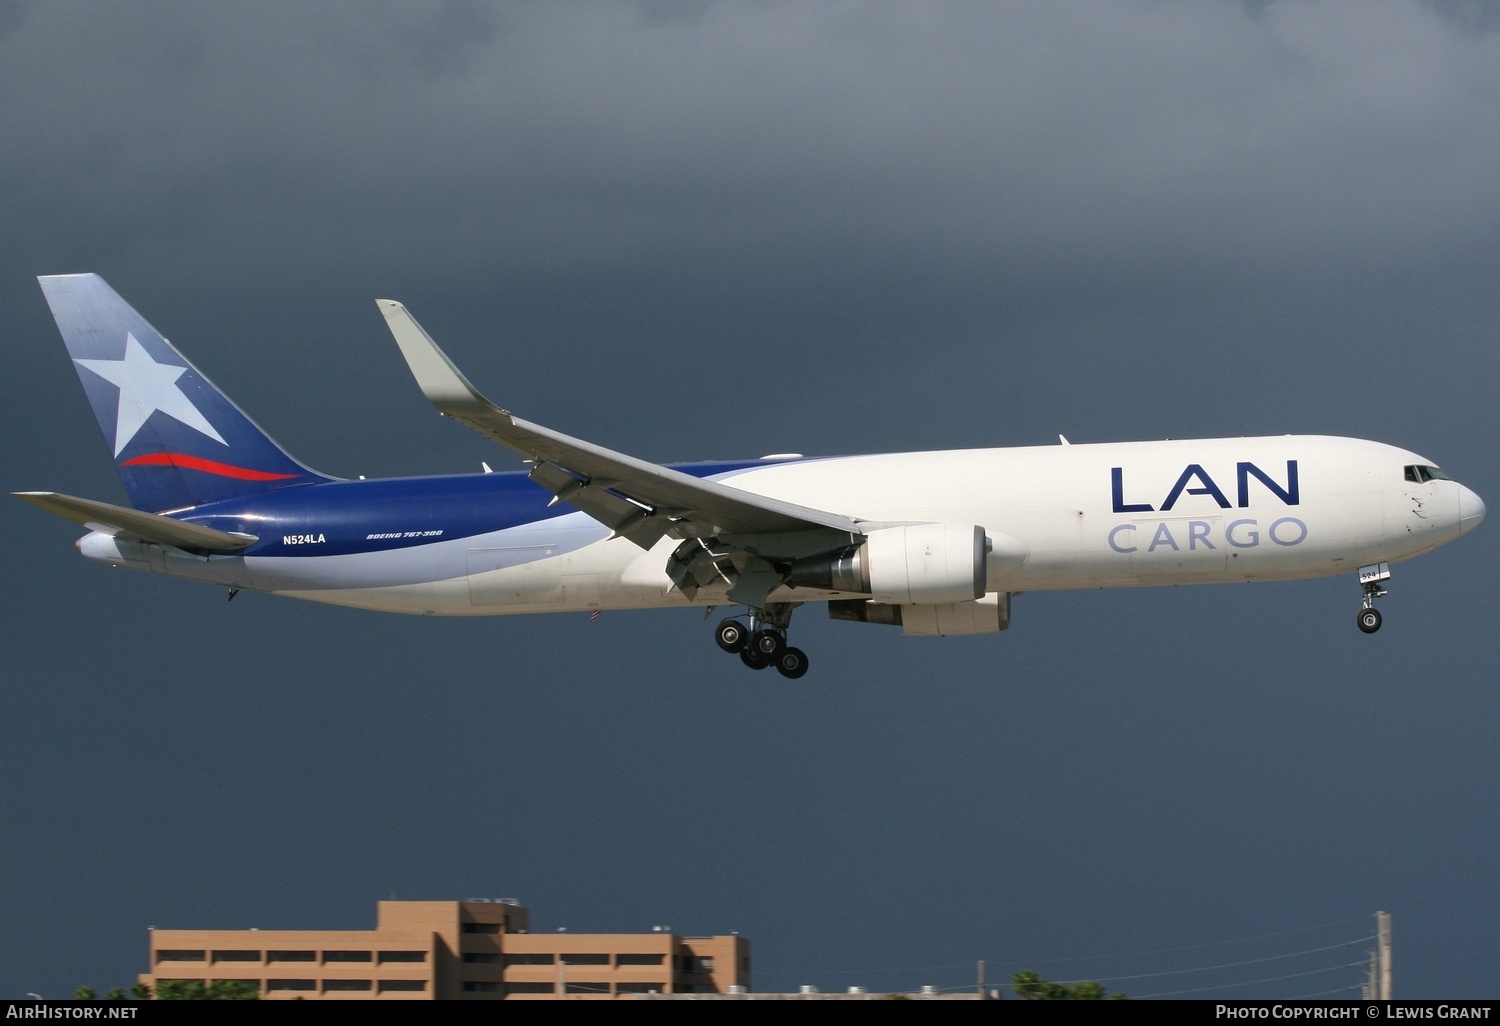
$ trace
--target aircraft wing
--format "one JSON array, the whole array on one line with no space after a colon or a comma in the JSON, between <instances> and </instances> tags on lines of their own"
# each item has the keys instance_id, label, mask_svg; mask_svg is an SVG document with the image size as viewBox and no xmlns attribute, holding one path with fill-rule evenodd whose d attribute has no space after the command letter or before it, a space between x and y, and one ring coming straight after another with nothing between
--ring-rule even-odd
<instances>
[{"instance_id":1,"label":"aircraft wing","mask_svg":"<svg viewBox=\"0 0 1500 1026\"><path fill-rule=\"evenodd\" d=\"M107 503L55 493L39 492L12 492L16 496L48 512L102 533L182 548L224 553L239 552L259 540L253 535L222 532L205 526L182 521L160 514L136 510Z\"/></svg>"},{"instance_id":2,"label":"aircraft wing","mask_svg":"<svg viewBox=\"0 0 1500 1026\"><path fill-rule=\"evenodd\" d=\"M686 538L725 535L756 535L831 531L854 537L862 533L854 521L844 516L750 493L631 457L517 418L487 400L464 376L398 301L376 300L423 394L439 411L535 463L529 477L554 494L554 501L567 501L641 547L649 548L664 535Z\"/></svg>"}]
</instances>

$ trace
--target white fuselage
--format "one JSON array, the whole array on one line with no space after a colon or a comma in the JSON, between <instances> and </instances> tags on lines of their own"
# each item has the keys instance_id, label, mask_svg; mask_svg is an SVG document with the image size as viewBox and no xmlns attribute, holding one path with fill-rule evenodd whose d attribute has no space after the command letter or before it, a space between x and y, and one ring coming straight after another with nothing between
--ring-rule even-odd
<instances>
[{"instance_id":1,"label":"white fuselage","mask_svg":"<svg viewBox=\"0 0 1500 1026\"><path fill-rule=\"evenodd\" d=\"M946 523L981 525L991 542L986 589L1002 592L1309 578L1346 573L1368 564L1408 559L1454 539L1483 517L1483 503L1454 480L1407 480L1406 468L1429 465L1418 455L1382 443L1326 436L1279 436L905 453L767 463L713 477L737 489L847 516L863 524ZM464 537L443 538L393 551L320 555L317 523L298 534L294 555L199 557L94 533L79 542L84 555L113 564L361 608L430 615L481 615L725 603L724 589L704 588L690 599L672 587L664 568L679 540L669 537L645 551L579 512ZM773 602L814 601L858 595L783 587L770 594ZM402 522L392 530L422 530L422 523ZM539 511L548 497L537 488Z\"/></svg>"}]
</instances>

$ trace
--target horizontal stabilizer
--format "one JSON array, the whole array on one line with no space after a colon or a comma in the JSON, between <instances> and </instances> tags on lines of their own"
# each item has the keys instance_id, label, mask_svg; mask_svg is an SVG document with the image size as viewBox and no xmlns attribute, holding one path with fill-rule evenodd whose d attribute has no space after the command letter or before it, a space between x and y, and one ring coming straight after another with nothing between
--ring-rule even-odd
<instances>
[{"instance_id":1,"label":"horizontal stabilizer","mask_svg":"<svg viewBox=\"0 0 1500 1026\"><path fill-rule=\"evenodd\" d=\"M175 519L168 516L136 510L103 502L48 492L17 492L12 494L48 512L102 533L182 548L227 553L241 551L259 540L252 535L225 532Z\"/></svg>"}]
</instances>

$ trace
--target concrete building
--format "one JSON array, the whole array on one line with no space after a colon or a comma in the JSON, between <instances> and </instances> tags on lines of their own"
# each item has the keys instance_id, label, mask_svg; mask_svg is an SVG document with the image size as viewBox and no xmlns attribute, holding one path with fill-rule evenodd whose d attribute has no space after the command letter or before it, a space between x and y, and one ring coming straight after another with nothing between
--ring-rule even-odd
<instances>
[{"instance_id":1,"label":"concrete building","mask_svg":"<svg viewBox=\"0 0 1500 1026\"><path fill-rule=\"evenodd\" d=\"M268 999L616 999L651 993L724 993L750 984L750 942L738 936L685 937L667 932L635 934L529 933L529 911L512 901L379 901L374 931L200 930L152 930L150 937L150 971L138 978L153 987L170 980L252 982Z\"/></svg>"}]
</instances>

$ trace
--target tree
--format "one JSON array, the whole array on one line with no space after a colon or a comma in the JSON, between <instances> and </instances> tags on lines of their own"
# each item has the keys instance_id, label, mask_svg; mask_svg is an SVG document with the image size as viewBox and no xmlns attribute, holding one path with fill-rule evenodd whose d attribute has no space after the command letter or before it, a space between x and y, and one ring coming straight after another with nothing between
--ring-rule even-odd
<instances>
[{"instance_id":1,"label":"tree","mask_svg":"<svg viewBox=\"0 0 1500 1026\"><path fill-rule=\"evenodd\" d=\"M259 996L258 986L246 981L217 980L206 986L200 981L161 981L156 988L156 997L160 1000L257 1000Z\"/></svg>"},{"instance_id":2,"label":"tree","mask_svg":"<svg viewBox=\"0 0 1500 1026\"><path fill-rule=\"evenodd\" d=\"M130 987L128 991L124 988L118 986L109 989L104 996L105 1000L117 1001L129 999L141 1001L152 999L152 988L147 984L137 982ZM98 1000L97 992L91 987L85 986L77 989L74 995L74 1000Z\"/></svg>"},{"instance_id":3,"label":"tree","mask_svg":"<svg viewBox=\"0 0 1500 1026\"><path fill-rule=\"evenodd\" d=\"M1014 973L1011 986L1021 998L1027 1000L1102 1000L1105 996L1105 988L1096 981L1081 981L1070 985L1046 980L1031 970ZM1117 993L1109 996L1114 999L1126 999L1124 993Z\"/></svg>"}]
</instances>

